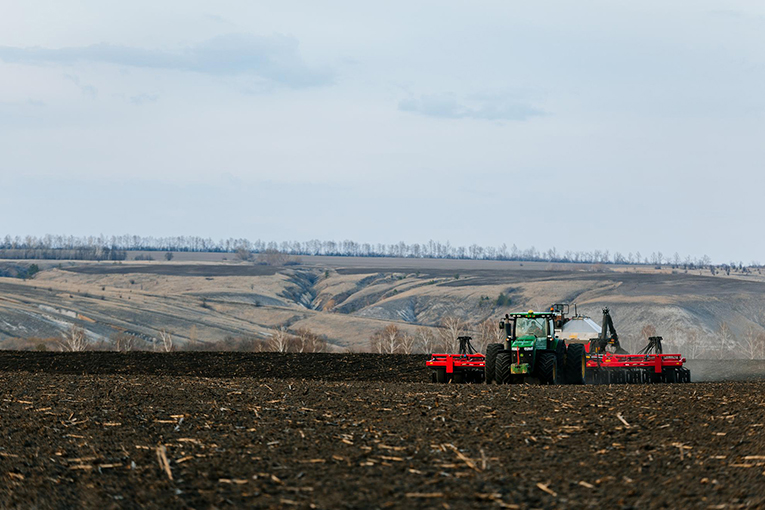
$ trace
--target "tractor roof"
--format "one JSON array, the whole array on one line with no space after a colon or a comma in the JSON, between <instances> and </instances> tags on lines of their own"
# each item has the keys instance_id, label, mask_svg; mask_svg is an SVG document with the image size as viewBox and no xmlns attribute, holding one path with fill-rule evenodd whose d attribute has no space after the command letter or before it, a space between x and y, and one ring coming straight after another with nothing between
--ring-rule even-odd
<instances>
[{"instance_id":1,"label":"tractor roof","mask_svg":"<svg viewBox=\"0 0 765 510\"><path fill-rule=\"evenodd\" d=\"M507 314L513 318L553 318L556 314L549 312L535 312L531 310L527 312L519 312Z\"/></svg>"}]
</instances>

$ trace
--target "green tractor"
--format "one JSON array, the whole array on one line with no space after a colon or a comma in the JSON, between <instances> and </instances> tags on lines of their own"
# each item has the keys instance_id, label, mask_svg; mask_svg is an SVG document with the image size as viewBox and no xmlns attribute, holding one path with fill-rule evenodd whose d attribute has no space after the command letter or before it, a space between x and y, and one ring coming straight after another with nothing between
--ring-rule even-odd
<instances>
[{"instance_id":1,"label":"green tractor","mask_svg":"<svg viewBox=\"0 0 765 510\"><path fill-rule=\"evenodd\" d=\"M541 384L584 384L585 380L586 354L584 344L571 344L567 346L564 340L556 336L556 327L560 314L552 306L550 312L537 313L533 312L506 314L498 326L505 331L505 339L503 343L492 343L487 346L485 362L485 383L507 384L529 382L537 382Z\"/></svg>"}]
</instances>

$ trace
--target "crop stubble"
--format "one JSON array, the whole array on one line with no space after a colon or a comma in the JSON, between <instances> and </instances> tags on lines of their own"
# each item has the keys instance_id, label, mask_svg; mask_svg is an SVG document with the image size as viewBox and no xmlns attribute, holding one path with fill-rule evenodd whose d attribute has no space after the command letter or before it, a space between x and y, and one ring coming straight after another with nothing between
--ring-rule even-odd
<instances>
[{"instance_id":1,"label":"crop stubble","mask_svg":"<svg viewBox=\"0 0 765 510\"><path fill-rule=\"evenodd\" d=\"M584 508L605 505L617 507L765 507L765 383L758 381L672 385L571 387L430 385L420 358L388 358L372 355L238 355L252 373L238 377L220 377L237 356L203 353L172 355L87 353L50 358L50 354L0 353L0 508L141 507L227 507L231 506L349 508L426 507ZM304 378L318 371L325 375L317 379Z\"/></svg>"}]
</instances>

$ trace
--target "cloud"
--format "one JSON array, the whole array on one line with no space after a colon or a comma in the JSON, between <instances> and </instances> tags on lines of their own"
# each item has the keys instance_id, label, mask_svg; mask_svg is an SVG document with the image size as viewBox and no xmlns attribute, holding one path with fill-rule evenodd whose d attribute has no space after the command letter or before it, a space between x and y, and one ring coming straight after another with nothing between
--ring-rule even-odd
<instances>
[{"instance_id":1,"label":"cloud","mask_svg":"<svg viewBox=\"0 0 765 510\"><path fill-rule=\"evenodd\" d=\"M64 77L68 80L74 83L80 90L83 94L91 99L96 99L98 94L98 90L92 85L82 83L79 77L75 75L65 74Z\"/></svg>"},{"instance_id":2,"label":"cloud","mask_svg":"<svg viewBox=\"0 0 765 510\"><path fill-rule=\"evenodd\" d=\"M470 96L461 101L449 95L422 95L418 98L411 98L400 101L398 106L399 110L431 117L458 119L501 120L523 121L535 116L545 115L545 112L532 106L503 95L476 95Z\"/></svg>"},{"instance_id":3,"label":"cloud","mask_svg":"<svg viewBox=\"0 0 765 510\"><path fill-rule=\"evenodd\" d=\"M235 26L236 24L221 16L216 14L208 13L203 15L204 18L215 23L219 23L231 26Z\"/></svg>"},{"instance_id":4,"label":"cloud","mask_svg":"<svg viewBox=\"0 0 765 510\"><path fill-rule=\"evenodd\" d=\"M157 94L147 94L144 93L129 97L129 103L139 106L149 103L156 102L159 97Z\"/></svg>"},{"instance_id":5,"label":"cloud","mask_svg":"<svg viewBox=\"0 0 765 510\"><path fill-rule=\"evenodd\" d=\"M257 36L246 34L229 34L174 52L113 45L104 43L88 46L54 49L34 47L16 47L0 46L0 60L10 63L41 65L49 64L70 65L80 62L99 63L133 67L194 72L218 76L244 75L295 88L323 85L331 82L333 73L329 70L309 67L302 59L298 51L298 40L287 35Z\"/></svg>"}]
</instances>

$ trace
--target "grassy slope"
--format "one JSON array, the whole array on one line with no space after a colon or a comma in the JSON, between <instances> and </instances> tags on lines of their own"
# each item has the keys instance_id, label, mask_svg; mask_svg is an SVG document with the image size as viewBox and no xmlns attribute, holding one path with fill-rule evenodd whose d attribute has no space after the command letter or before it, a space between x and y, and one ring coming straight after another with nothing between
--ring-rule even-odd
<instances>
[{"instance_id":1,"label":"grassy slope","mask_svg":"<svg viewBox=\"0 0 765 510\"><path fill-rule=\"evenodd\" d=\"M765 310L760 302L765 286L760 275L745 277L717 277L649 268L598 268L586 265L477 261L303 257L301 265L278 269L219 260L212 254L195 261L190 253L171 262L81 263L47 268L33 280L0 279L0 339L15 336L54 336L73 321L85 326L94 337L106 337L121 329L152 338L161 327L173 331L177 339L219 340L227 336L266 335L274 326L307 327L327 336L337 348L365 349L371 332L393 321L412 333L418 325L435 326L444 315L455 314L475 324L511 310L542 309L554 302L577 302L580 310L598 320L602 306L610 306L622 339L637 345L641 327L649 323L671 342L683 343L690 329L695 329L703 340L713 338L720 322L726 321L735 335L741 336L749 326L761 332ZM509 295L513 304L505 309L492 306L500 292Z\"/></svg>"}]
</instances>

